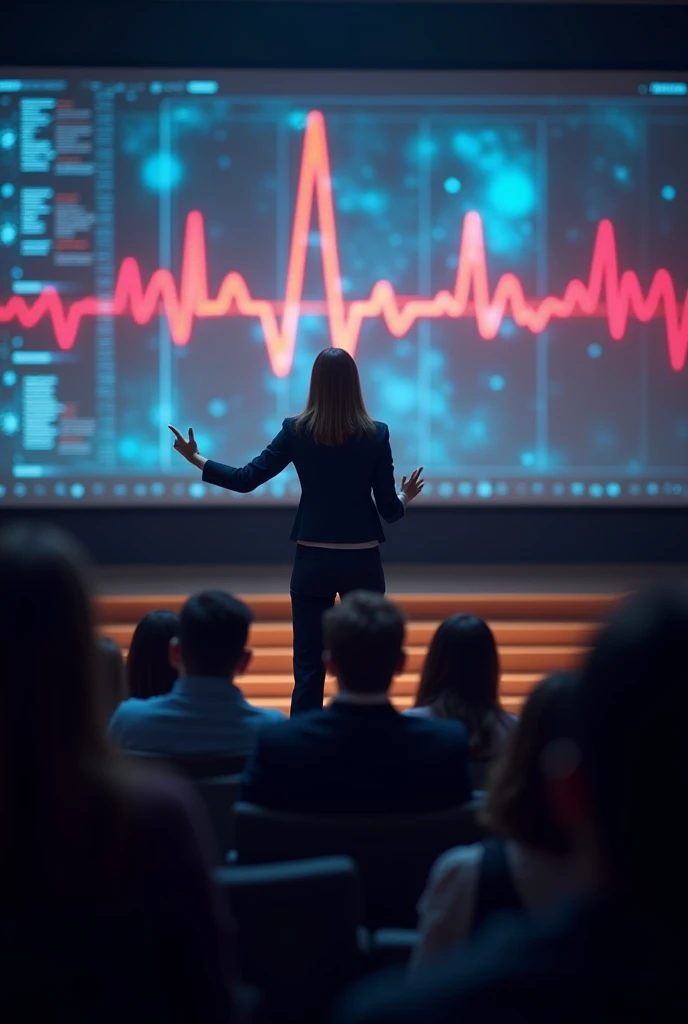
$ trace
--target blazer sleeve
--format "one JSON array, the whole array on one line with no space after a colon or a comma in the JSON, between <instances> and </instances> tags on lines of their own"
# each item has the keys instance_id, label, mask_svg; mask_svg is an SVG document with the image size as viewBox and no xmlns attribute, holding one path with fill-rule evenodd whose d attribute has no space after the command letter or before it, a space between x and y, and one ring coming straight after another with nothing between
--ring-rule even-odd
<instances>
[{"instance_id":1,"label":"blazer sleeve","mask_svg":"<svg viewBox=\"0 0 688 1024\"><path fill-rule=\"evenodd\" d=\"M405 508L404 503L398 498L395 482L393 460L388 427L384 424L384 431L380 453L375 467L372 486L373 494L378 512L383 519L390 524L404 517Z\"/></svg>"},{"instance_id":2,"label":"blazer sleeve","mask_svg":"<svg viewBox=\"0 0 688 1024\"><path fill-rule=\"evenodd\" d=\"M205 461L202 478L205 482L239 493L249 493L283 471L292 460L292 454L289 434L285 423L279 433L261 453L244 467L234 467L210 460Z\"/></svg>"}]
</instances>

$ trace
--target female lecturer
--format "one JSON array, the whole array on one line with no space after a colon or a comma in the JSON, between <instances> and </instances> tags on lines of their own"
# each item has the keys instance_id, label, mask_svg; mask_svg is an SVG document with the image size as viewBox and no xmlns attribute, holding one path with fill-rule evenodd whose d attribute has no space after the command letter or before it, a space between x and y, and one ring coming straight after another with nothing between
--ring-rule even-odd
<instances>
[{"instance_id":1,"label":"female lecturer","mask_svg":"<svg viewBox=\"0 0 688 1024\"><path fill-rule=\"evenodd\" d=\"M203 472L203 481L246 494L280 473L293 461L303 491L290 539L297 544L290 588L293 618L294 686L291 707L292 714L322 707L325 674L321 623L323 612L333 605L336 597L356 589L385 593L385 581L379 548L384 536L379 517L390 523L403 517L406 506L423 490L422 467L402 479L400 493L396 492L388 426L370 419L364 404L358 371L353 358L342 348L328 348L320 352L313 363L307 407L299 416L285 419L281 430L262 453L241 469L201 457L191 427L187 439L172 425L175 450Z\"/></svg>"}]
</instances>

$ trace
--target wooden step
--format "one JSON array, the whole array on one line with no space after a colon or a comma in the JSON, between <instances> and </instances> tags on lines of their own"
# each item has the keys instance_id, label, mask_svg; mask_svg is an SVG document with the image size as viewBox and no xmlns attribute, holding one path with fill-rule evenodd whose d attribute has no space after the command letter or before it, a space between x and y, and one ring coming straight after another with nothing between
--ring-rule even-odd
<instances>
[{"instance_id":1,"label":"wooden step","mask_svg":"<svg viewBox=\"0 0 688 1024\"><path fill-rule=\"evenodd\" d=\"M390 598L401 606L411 620L440 621L454 613L465 612L476 614L488 620L514 619L519 620L579 621L597 620L610 614L618 605L620 599L617 595L599 594L533 594L512 593L508 594L389 594ZM151 610L162 608L179 611L185 599L185 595L160 595L126 596L119 595L97 597L95 605L97 622L118 624L136 622ZM287 594L251 595L243 597L253 610L257 623L289 622L291 618L290 598Z\"/></svg>"},{"instance_id":2,"label":"wooden step","mask_svg":"<svg viewBox=\"0 0 688 1024\"><path fill-rule=\"evenodd\" d=\"M579 667L585 655L585 648L560 645L516 646L505 645L500 648L500 660L503 671L549 671L571 669ZM273 673L292 673L292 647L265 647L254 649L246 675ZM422 668L427 648L419 646L406 646L406 670L418 672Z\"/></svg>"},{"instance_id":3,"label":"wooden step","mask_svg":"<svg viewBox=\"0 0 688 1024\"><path fill-rule=\"evenodd\" d=\"M599 626L592 622L550 622L534 620L530 621L492 621L490 624L498 644L515 645L541 645L545 644L568 645L590 645ZM292 627L290 622L257 622L252 625L248 644L253 648L290 646L292 642ZM407 627L407 644L412 645L427 645L441 622L437 621L410 621ZM111 637L123 647L128 647L135 627L135 623L119 623L109 622L98 627L100 633Z\"/></svg>"},{"instance_id":4,"label":"wooden step","mask_svg":"<svg viewBox=\"0 0 688 1024\"><path fill-rule=\"evenodd\" d=\"M255 703L262 698L285 698L291 695L293 687L293 677L287 674L275 673L267 674L246 675L237 678L237 683L247 699ZM544 673L533 672L503 673L500 684L500 693L503 699L513 696L521 697L528 694L542 677ZM419 683L419 673L406 672L394 678L391 692L396 696L415 698ZM336 691L336 681L328 676L325 686L325 695L333 695Z\"/></svg>"}]
</instances>

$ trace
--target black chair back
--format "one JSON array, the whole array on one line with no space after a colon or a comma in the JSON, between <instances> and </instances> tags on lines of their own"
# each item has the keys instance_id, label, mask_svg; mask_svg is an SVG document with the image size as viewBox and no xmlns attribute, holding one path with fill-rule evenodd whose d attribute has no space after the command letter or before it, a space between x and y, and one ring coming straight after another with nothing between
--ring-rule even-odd
<instances>
[{"instance_id":1,"label":"black chair back","mask_svg":"<svg viewBox=\"0 0 688 1024\"><path fill-rule=\"evenodd\" d=\"M199 779L193 782L193 786L205 806L213 828L220 856L220 863L225 863L228 854L235 849L235 825L234 806L240 791L241 775L231 775Z\"/></svg>"},{"instance_id":2,"label":"black chair back","mask_svg":"<svg viewBox=\"0 0 688 1024\"><path fill-rule=\"evenodd\" d=\"M244 768L248 756L247 753L229 753L221 752L185 754L165 754L154 752L129 750L125 752L127 756L152 768L171 771L192 781L223 776L239 776Z\"/></svg>"},{"instance_id":3,"label":"black chair back","mask_svg":"<svg viewBox=\"0 0 688 1024\"><path fill-rule=\"evenodd\" d=\"M265 1000L266 1020L303 1023L322 1019L336 995L361 971L361 954L359 950L360 894L357 867L349 857L332 857L305 861L245 867L237 866L218 868L215 873L216 880L228 898L232 914L238 925L240 964L242 979L257 988Z\"/></svg>"},{"instance_id":4,"label":"black chair back","mask_svg":"<svg viewBox=\"0 0 688 1024\"><path fill-rule=\"evenodd\" d=\"M450 848L479 841L486 834L476 815L483 801L475 800L465 805L446 810L415 815L337 816L300 815L269 811L246 803L235 804L236 847L239 864L255 864L340 854L351 857L358 865L362 887L365 924L371 928L415 928L417 902L425 886L430 869L437 857Z\"/></svg>"}]
</instances>

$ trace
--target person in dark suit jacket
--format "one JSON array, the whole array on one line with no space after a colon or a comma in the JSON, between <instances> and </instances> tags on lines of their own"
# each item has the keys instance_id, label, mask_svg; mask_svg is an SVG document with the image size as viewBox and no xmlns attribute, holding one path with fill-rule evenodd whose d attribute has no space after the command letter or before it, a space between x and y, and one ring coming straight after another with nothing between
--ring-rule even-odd
<instances>
[{"instance_id":1,"label":"person in dark suit jacket","mask_svg":"<svg viewBox=\"0 0 688 1024\"><path fill-rule=\"evenodd\" d=\"M283 723L266 725L260 730L254 754L246 767L241 798L269 809L292 812L330 814L409 813L429 811L460 805L471 798L466 731L459 722L402 716L391 706L388 693L394 674L403 669L404 616L400 610L380 594L352 592L325 615L324 626L328 668L337 678L338 692L330 706Z\"/></svg>"},{"instance_id":2,"label":"person in dark suit jacket","mask_svg":"<svg viewBox=\"0 0 688 1024\"><path fill-rule=\"evenodd\" d=\"M587 892L554 908L545 918L521 915L494 920L469 946L422 970L406 983L397 975L380 977L351 992L335 1016L336 1024L480 1024L498 1021L513 1024L647 1022L688 1019L688 990L685 984L685 924L688 907L682 808L688 786L688 761L682 754L686 716L675 712L687 686L688 591L670 590L641 595L625 606L600 637L578 683L576 713L570 739L555 741L541 759L552 810L575 841ZM667 771L667 752L674 753Z\"/></svg>"},{"instance_id":3,"label":"person in dark suit jacket","mask_svg":"<svg viewBox=\"0 0 688 1024\"><path fill-rule=\"evenodd\" d=\"M322 659L322 614L334 604L336 596L358 589L385 593L385 580L378 545L385 540L379 517L390 523L403 518L407 504L423 490L422 467L403 479L397 494L388 426L372 420L365 409L357 366L345 349L331 348L321 351L314 362L307 405L302 415L284 420L281 431L260 455L239 469L201 457L191 428L187 441L173 425L174 448L193 465L202 470L204 482L247 494L279 474L293 461L303 491L290 539L298 544L290 586L294 633L294 686L291 714L322 707L325 674Z\"/></svg>"}]
</instances>

